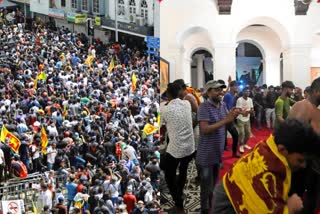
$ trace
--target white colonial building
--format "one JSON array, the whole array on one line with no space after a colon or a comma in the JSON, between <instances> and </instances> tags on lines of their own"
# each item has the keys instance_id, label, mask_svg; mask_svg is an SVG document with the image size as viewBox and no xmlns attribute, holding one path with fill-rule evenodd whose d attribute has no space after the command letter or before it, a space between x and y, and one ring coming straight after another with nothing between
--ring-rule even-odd
<instances>
[{"instance_id":1,"label":"white colonial building","mask_svg":"<svg viewBox=\"0 0 320 214\"><path fill-rule=\"evenodd\" d=\"M261 76L256 72L257 84L278 85L285 80L291 80L298 86L303 87L308 86L314 77L320 75L320 3L314 0L202 0L165 0L161 2L160 13L161 57L170 63L169 77L171 82L175 79L182 78L188 83L195 87L202 87L208 78L227 80L229 75L234 79L239 79L246 69L261 71ZM250 45L256 47L260 52L259 56L246 57L246 52L250 52Z\"/></svg>"}]
</instances>

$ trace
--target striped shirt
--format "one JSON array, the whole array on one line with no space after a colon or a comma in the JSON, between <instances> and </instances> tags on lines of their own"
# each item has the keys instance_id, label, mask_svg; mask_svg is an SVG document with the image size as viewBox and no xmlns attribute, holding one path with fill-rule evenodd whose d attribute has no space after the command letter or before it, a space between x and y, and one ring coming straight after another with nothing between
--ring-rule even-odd
<instances>
[{"instance_id":1,"label":"striped shirt","mask_svg":"<svg viewBox=\"0 0 320 214\"><path fill-rule=\"evenodd\" d=\"M202 134L200 128L200 136L198 148L197 153L196 161L198 165L205 167L211 166L215 164L219 164L221 161L224 147L225 137L225 133L226 129L224 125L213 132L209 134ZM214 106L211 101L206 101L199 106L198 111L198 122L204 121L208 121L210 126L211 125L225 119L228 112L226 105L222 102L218 107Z\"/></svg>"}]
</instances>

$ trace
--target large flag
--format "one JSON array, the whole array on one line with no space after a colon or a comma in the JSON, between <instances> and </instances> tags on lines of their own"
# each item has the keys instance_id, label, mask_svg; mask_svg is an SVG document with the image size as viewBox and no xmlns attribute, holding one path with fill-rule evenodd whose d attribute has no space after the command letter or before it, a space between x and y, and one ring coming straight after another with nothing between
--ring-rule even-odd
<instances>
[{"instance_id":1,"label":"large flag","mask_svg":"<svg viewBox=\"0 0 320 214\"><path fill-rule=\"evenodd\" d=\"M113 69L115 66L114 59L113 57L109 65L108 69L108 73L110 73Z\"/></svg>"},{"instance_id":2,"label":"large flag","mask_svg":"<svg viewBox=\"0 0 320 214\"><path fill-rule=\"evenodd\" d=\"M132 84L131 88L132 86L132 91L135 91L136 90L136 86L137 78L135 74L133 72L132 79Z\"/></svg>"},{"instance_id":3,"label":"large flag","mask_svg":"<svg viewBox=\"0 0 320 214\"><path fill-rule=\"evenodd\" d=\"M146 136L147 136L157 131L158 129L154 126L148 123L147 123L144 128L143 131Z\"/></svg>"},{"instance_id":4,"label":"large flag","mask_svg":"<svg viewBox=\"0 0 320 214\"><path fill-rule=\"evenodd\" d=\"M34 88L38 88L37 87L38 80L41 80L46 81L47 77L46 78L46 73L45 72L41 72L34 81Z\"/></svg>"},{"instance_id":5,"label":"large flag","mask_svg":"<svg viewBox=\"0 0 320 214\"><path fill-rule=\"evenodd\" d=\"M48 139L46 133L46 132L43 126L42 125L41 132L41 141L42 147L41 145L42 149L41 150L43 154L46 154L47 153L46 149L48 144Z\"/></svg>"},{"instance_id":6,"label":"large flag","mask_svg":"<svg viewBox=\"0 0 320 214\"><path fill-rule=\"evenodd\" d=\"M1 135L1 141L4 142L5 142L6 137L7 138L9 138L9 145L15 153L18 153L19 152L19 148L21 144L20 140L14 135L8 131L4 125L2 126Z\"/></svg>"}]
</instances>

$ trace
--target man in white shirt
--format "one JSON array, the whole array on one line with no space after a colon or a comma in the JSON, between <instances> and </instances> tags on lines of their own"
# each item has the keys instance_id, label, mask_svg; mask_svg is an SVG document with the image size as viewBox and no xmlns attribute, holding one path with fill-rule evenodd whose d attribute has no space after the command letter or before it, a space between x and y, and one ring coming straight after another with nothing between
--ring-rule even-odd
<instances>
[{"instance_id":1,"label":"man in white shirt","mask_svg":"<svg viewBox=\"0 0 320 214\"><path fill-rule=\"evenodd\" d=\"M3 175L5 173L4 169L5 171L5 163L4 154L1 148L0 149L0 184L3 180L2 181Z\"/></svg>"},{"instance_id":2,"label":"man in white shirt","mask_svg":"<svg viewBox=\"0 0 320 214\"><path fill-rule=\"evenodd\" d=\"M193 132L193 126L191 104L186 100L182 100L178 98L180 88L179 84L172 83L168 84L167 93L169 100L166 106L164 106L161 112L161 118L166 126L169 138L169 142L165 156L165 179L171 194L175 202L176 208L177 208L176 213L184 213L183 206L183 198L182 200L183 191L186 181L187 171L190 160L191 161L195 151L195 144ZM176 180L176 171L179 164L179 176Z\"/></svg>"},{"instance_id":3,"label":"man in white shirt","mask_svg":"<svg viewBox=\"0 0 320 214\"><path fill-rule=\"evenodd\" d=\"M236 108L242 109L240 114L237 118L237 123L239 134L239 141L240 145L239 149L240 153L244 153L244 148L249 149L251 149L251 147L247 145L247 143L250 137L251 133L250 118L250 114L254 113L253 108L253 104L252 100L249 96L250 92L250 88L245 88L243 92L243 96L239 98L238 99L236 103Z\"/></svg>"},{"instance_id":4,"label":"man in white shirt","mask_svg":"<svg viewBox=\"0 0 320 214\"><path fill-rule=\"evenodd\" d=\"M52 170L53 168L54 162L55 164L55 159L57 154L56 145L56 143L52 143L52 145L49 145L47 148L47 165L49 170Z\"/></svg>"},{"instance_id":5,"label":"man in white shirt","mask_svg":"<svg viewBox=\"0 0 320 214\"><path fill-rule=\"evenodd\" d=\"M48 188L47 184L43 184L42 183L41 188L38 198L37 203L37 210L42 211L44 207L44 206L48 206L50 210L52 207L52 195L50 191Z\"/></svg>"}]
</instances>

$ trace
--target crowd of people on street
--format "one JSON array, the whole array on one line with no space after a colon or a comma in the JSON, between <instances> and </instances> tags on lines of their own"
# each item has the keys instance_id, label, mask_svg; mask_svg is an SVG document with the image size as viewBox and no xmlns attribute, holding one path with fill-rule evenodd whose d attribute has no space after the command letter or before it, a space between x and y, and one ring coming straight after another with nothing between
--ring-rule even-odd
<instances>
[{"instance_id":1,"label":"crowd of people on street","mask_svg":"<svg viewBox=\"0 0 320 214\"><path fill-rule=\"evenodd\" d=\"M205 83L205 88L195 89L186 85L182 78L168 84L166 92L161 95L161 141L166 145L166 151L161 160L161 167L165 173L165 180L175 205L171 211L175 213L185 213L183 195L187 177L187 171L190 161L195 158L197 172L195 181L200 187L200 197L201 213L240 213L244 212L257 213L282 213L289 209L289 213L317 213L319 209L320 196L319 151L319 126L320 114L319 107L320 78L314 80L311 85L303 91L294 85L293 81L285 81L279 86L264 86L243 85L229 78L227 84L222 80L212 80ZM219 183L219 172L223 167L223 152L228 149L228 131L232 139L232 158L240 159L224 176ZM252 127L258 130L265 129L274 134L264 142L252 148L247 144L252 136ZM262 188L269 192L268 197ZM175 174L179 168L179 177ZM274 186L273 190L267 183ZM275 183L284 184L279 186Z\"/></svg>"},{"instance_id":2,"label":"crowd of people on street","mask_svg":"<svg viewBox=\"0 0 320 214\"><path fill-rule=\"evenodd\" d=\"M34 203L38 213L149 213L160 213L159 196L160 156L159 149L159 86L158 57L145 55L145 50L129 47L125 44L104 44L97 38L92 45L88 45L88 38L83 34L72 32L63 27L55 31L48 30L45 25L36 25L32 32L9 23L0 29L0 120L1 132L0 155L0 185L6 185L12 177L24 179L34 173L44 173L44 178L38 186L38 198ZM55 176L62 176L62 181L58 184Z\"/></svg>"}]
</instances>

